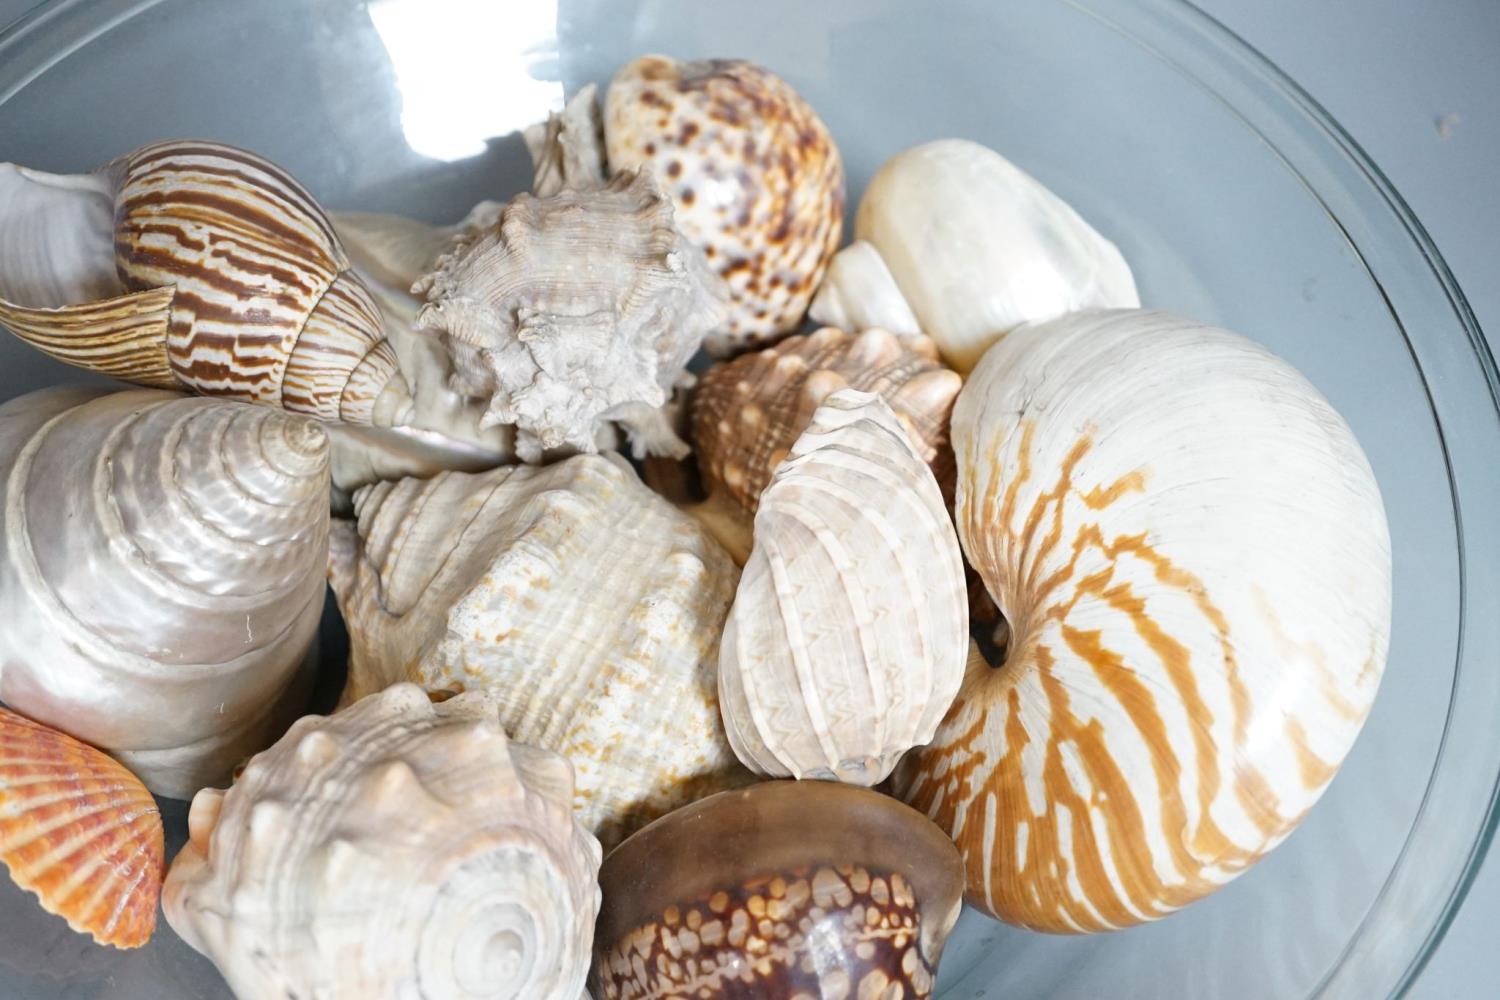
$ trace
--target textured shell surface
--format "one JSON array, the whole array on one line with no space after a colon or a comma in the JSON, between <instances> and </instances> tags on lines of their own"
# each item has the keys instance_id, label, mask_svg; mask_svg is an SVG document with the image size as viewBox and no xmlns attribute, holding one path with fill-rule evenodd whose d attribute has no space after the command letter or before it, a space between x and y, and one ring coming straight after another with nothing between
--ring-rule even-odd
<instances>
[{"instance_id":1,"label":"textured shell surface","mask_svg":"<svg viewBox=\"0 0 1500 1000\"><path fill-rule=\"evenodd\" d=\"M968 140L942 140L907 149L886 162L872 178L855 215L855 243L841 252L810 311L816 321L850 329L884 325L908 334L897 300L903 300L922 331L936 342L948 364L961 372L970 372L989 345L1021 322L1049 320L1068 312L1094 307L1131 307L1139 305L1133 277L1121 253L1060 198L994 151Z\"/></svg>"},{"instance_id":2,"label":"textured shell surface","mask_svg":"<svg viewBox=\"0 0 1500 1000\"><path fill-rule=\"evenodd\" d=\"M72 929L100 943L126 949L143 946L152 936L164 871L164 833L160 813L151 795L135 776L107 755L64 734L0 708L0 858L18 885L35 894L45 910L64 918Z\"/></svg>"},{"instance_id":3,"label":"textured shell surface","mask_svg":"<svg viewBox=\"0 0 1500 1000\"><path fill-rule=\"evenodd\" d=\"M328 442L318 422L272 409L153 390L50 389L23 396L0 407L0 482L4 482L0 593L8 624L0 633L0 701L41 722L53 725L124 760L155 793L186 799L268 741L319 624L324 598L328 526Z\"/></svg>"},{"instance_id":4,"label":"textured shell surface","mask_svg":"<svg viewBox=\"0 0 1500 1000\"><path fill-rule=\"evenodd\" d=\"M812 334L789 337L772 347L709 367L694 391L691 414L693 443L706 490L730 496L744 511L753 514L773 473L812 418L813 413L830 394L846 387L876 394L886 402L946 491L951 493L953 470L947 431L951 410L961 385L960 377L937 361L936 347L924 337L898 338L884 330L870 329L855 336L828 326Z\"/></svg>"},{"instance_id":5,"label":"textured shell surface","mask_svg":"<svg viewBox=\"0 0 1500 1000\"><path fill-rule=\"evenodd\" d=\"M174 931L215 963L240 1000L493 997L520 1000L578 1000L587 971L599 895L600 846L571 816L572 770L562 757L508 740L492 697L476 692L435 705L420 688L403 683L327 717L303 717L275 746L254 758L230 790L205 789L195 798L189 818L190 840L174 862L163 892L163 910Z\"/></svg>"},{"instance_id":6,"label":"textured shell surface","mask_svg":"<svg viewBox=\"0 0 1500 1000\"><path fill-rule=\"evenodd\" d=\"M904 752L929 740L959 689L968 643L968 604L959 544L937 483L889 408L876 396L845 388L831 395L818 409L765 493L754 523L754 543L724 629L719 672L720 704L729 741L744 764L763 775L835 779L869 786L884 780Z\"/></svg>"},{"instance_id":7,"label":"textured shell surface","mask_svg":"<svg viewBox=\"0 0 1500 1000\"><path fill-rule=\"evenodd\" d=\"M1158 312L1121 310L1079 314L1017 329L992 348L960 393L952 426L959 473L956 519L966 554L1011 625L1009 649L1002 666L972 663L958 699L929 746L911 754L896 771L896 792L951 833L966 858L969 901L1006 921L1047 931L1098 931L1159 918L1230 881L1287 836L1322 793L1355 740L1374 699L1386 658L1391 612L1391 560L1387 527L1376 480L1350 429L1317 390L1289 365L1236 334Z\"/></svg>"},{"instance_id":8,"label":"textured shell surface","mask_svg":"<svg viewBox=\"0 0 1500 1000\"><path fill-rule=\"evenodd\" d=\"M418 318L419 328L442 337L455 361L454 391L490 401L482 425L515 425L518 457L527 462L539 462L547 450L594 452L601 425L614 421L631 436L637 454L683 454L687 446L675 435L661 409L704 336L722 317L724 288L696 248L675 229L671 203L645 173L623 173L601 189L565 188L543 199L523 193L506 207L496 224L462 236L413 289L428 300Z\"/></svg>"},{"instance_id":9,"label":"textured shell surface","mask_svg":"<svg viewBox=\"0 0 1500 1000\"><path fill-rule=\"evenodd\" d=\"M352 639L346 702L399 681L414 681L433 693L491 689L499 699L502 720L512 738L566 755L577 770L577 815L609 847L637 827L674 807L749 779L737 763L720 724L715 675L719 639L739 571L697 523L646 488L619 457L579 456L545 467L511 466L480 474L445 473L430 480L380 484L356 493L357 525L341 525L335 535L330 577Z\"/></svg>"},{"instance_id":10,"label":"textured shell surface","mask_svg":"<svg viewBox=\"0 0 1500 1000\"><path fill-rule=\"evenodd\" d=\"M797 328L841 238L845 199L844 172L840 154L826 126L802 97L781 77L751 62L727 59L681 62L661 55L646 55L624 66L610 84L605 108L605 140L611 169L648 168L676 203L679 229L699 246L729 286L731 304L725 323L708 335L704 346L718 357L775 340Z\"/></svg>"},{"instance_id":11,"label":"textured shell surface","mask_svg":"<svg viewBox=\"0 0 1500 1000\"><path fill-rule=\"evenodd\" d=\"M327 420L380 425L404 422L411 399L370 290L352 272L329 220L304 188L276 165L244 150L208 141L178 140L143 147L86 176L49 175L4 163L0 168L0 320L17 335L62 361L142 384L266 404Z\"/></svg>"}]
</instances>

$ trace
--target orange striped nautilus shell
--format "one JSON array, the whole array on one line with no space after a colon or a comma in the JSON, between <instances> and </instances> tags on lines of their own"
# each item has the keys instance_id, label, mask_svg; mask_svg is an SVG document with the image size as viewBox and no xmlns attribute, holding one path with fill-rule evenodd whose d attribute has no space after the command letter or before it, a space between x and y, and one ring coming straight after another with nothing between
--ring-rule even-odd
<instances>
[{"instance_id":1,"label":"orange striped nautilus shell","mask_svg":"<svg viewBox=\"0 0 1500 1000\"><path fill-rule=\"evenodd\" d=\"M998 668L972 661L958 699L929 747L911 753L897 772L897 792L954 836L966 860L969 902L1009 922L1051 932L1099 931L1158 918L1226 884L1287 836L1320 795L1348 752L1372 704L1385 661L1391 612L1391 564L1387 526L1375 478L1349 427L1308 382L1288 365L1237 335L1161 313L1121 310L1078 314L1011 332L987 353L958 397L952 431L959 472L956 518L963 548L1012 626L1008 655Z\"/></svg>"}]
</instances>

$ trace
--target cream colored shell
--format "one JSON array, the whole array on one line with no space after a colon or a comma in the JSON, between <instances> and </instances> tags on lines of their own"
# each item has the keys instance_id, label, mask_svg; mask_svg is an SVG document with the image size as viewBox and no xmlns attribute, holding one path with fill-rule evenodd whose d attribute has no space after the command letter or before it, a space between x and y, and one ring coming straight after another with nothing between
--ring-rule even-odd
<instances>
[{"instance_id":1,"label":"cream colored shell","mask_svg":"<svg viewBox=\"0 0 1500 1000\"><path fill-rule=\"evenodd\" d=\"M1162 313L1123 310L1079 314L1013 331L988 353L959 396L952 427L959 472L956 519L965 551L1011 624L1010 650L1002 668L972 664L957 701L930 746L910 755L897 772L896 791L952 834L966 858L970 902L1007 921L1049 931L1097 931L1156 919L1226 884L1282 840L1314 804L1348 752L1370 708L1385 663L1391 616L1391 560L1386 521L1375 477L1349 428L1316 389L1286 363L1235 334Z\"/></svg>"},{"instance_id":2,"label":"cream colored shell","mask_svg":"<svg viewBox=\"0 0 1500 1000\"><path fill-rule=\"evenodd\" d=\"M886 162L872 178L855 216L855 243L839 253L810 310L815 321L849 329L880 325L900 334L925 333L936 342L946 362L961 373L971 371L990 344L1022 322L1047 320L1071 311L1094 307L1135 306L1139 304L1131 272L1116 247L1097 233L1064 201L992 150L967 140L943 140L907 149Z\"/></svg>"},{"instance_id":3,"label":"cream colored shell","mask_svg":"<svg viewBox=\"0 0 1500 1000\"><path fill-rule=\"evenodd\" d=\"M173 864L163 894L163 909L175 932L214 962L240 1000L494 997L518 1000L578 1000L586 976L599 897L600 846L571 816L572 772L563 757L507 740L494 698L478 692L435 705L414 685L398 685L327 718L312 715L299 721L276 746L254 758L229 792L206 788L195 800L189 818L190 839Z\"/></svg>"},{"instance_id":4,"label":"cream colored shell","mask_svg":"<svg viewBox=\"0 0 1500 1000\"><path fill-rule=\"evenodd\" d=\"M476 475L446 473L424 482L410 480L366 488L355 495L359 522L335 532L331 579L352 638L346 702L406 679L436 693L488 688L497 694L502 721L513 738L565 754L577 769L577 813L608 847L671 808L746 780L720 726L715 676L719 639L738 575L732 561L697 524L647 489L619 457L580 456L546 467L511 466Z\"/></svg>"},{"instance_id":5,"label":"cream colored shell","mask_svg":"<svg viewBox=\"0 0 1500 1000\"><path fill-rule=\"evenodd\" d=\"M718 357L771 341L796 329L841 238L845 195L842 160L828 129L807 102L781 77L753 63L728 59L685 62L647 54L622 67L610 85L605 108L605 140L612 170L648 168L676 204L678 228L701 248L730 289L731 306L725 323L706 338L705 347Z\"/></svg>"},{"instance_id":6,"label":"cream colored shell","mask_svg":"<svg viewBox=\"0 0 1500 1000\"><path fill-rule=\"evenodd\" d=\"M270 409L153 390L50 389L23 396L0 407L0 482L4 483L0 593L6 626L0 629L0 700L18 711L120 757L157 794L183 798L224 777L239 760L269 743L300 693L291 683L313 640L323 608L328 528L328 442L318 423Z\"/></svg>"},{"instance_id":7,"label":"cream colored shell","mask_svg":"<svg viewBox=\"0 0 1500 1000\"><path fill-rule=\"evenodd\" d=\"M929 740L960 687L968 642L968 604L959 545L938 485L891 410L876 396L845 388L826 398L764 493L754 524L754 544L725 627L719 669L720 704L730 742L745 765L767 776L835 779L869 786L884 780L904 752Z\"/></svg>"}]
</instances>

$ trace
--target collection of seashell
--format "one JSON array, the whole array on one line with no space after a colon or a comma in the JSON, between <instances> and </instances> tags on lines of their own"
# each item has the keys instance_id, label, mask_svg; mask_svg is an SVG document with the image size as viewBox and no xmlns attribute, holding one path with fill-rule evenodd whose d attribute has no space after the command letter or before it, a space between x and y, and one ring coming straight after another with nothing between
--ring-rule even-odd
<instances>
[{"instance_id":1,"label":"collection of seashell","mask_svg":"<svg viewBox=\"0 0 1500 1000\"><path fill-rule=\"evenodd\" d=\"M750 62L642 57L527 132L534 188L446 227L372 214L327 215L292 177L254 154L205 140L155 143L78 177L0 165L0 324L57 359L145 387L44 389L0 406L0 862L50 910L103 944L137 948L152 936L159 896L169 924L244 997L496 997L619 1000L652 997L929 997L961 899L1004 921L1048 932L1104 931L1162 917L1227 883L1286 837L1326 788L1362 728L1384 668L1391 616L1390 539L1374 475L1347 424L1293 368L1239 335L1140 307L1125 258L1059 198L992 150L961 139L930 143L893 156L866 189L843 251L844 168L828 128L786 81ZM332 716L306 715L313 646L329 584L351 639L347 682ZM167 872L154 794L192 800L188 841ZM1007 640L992 658L982 641L981 586ZM717 359L698 379L688 369L701 347Z\"/></svg>"}]
</instances>

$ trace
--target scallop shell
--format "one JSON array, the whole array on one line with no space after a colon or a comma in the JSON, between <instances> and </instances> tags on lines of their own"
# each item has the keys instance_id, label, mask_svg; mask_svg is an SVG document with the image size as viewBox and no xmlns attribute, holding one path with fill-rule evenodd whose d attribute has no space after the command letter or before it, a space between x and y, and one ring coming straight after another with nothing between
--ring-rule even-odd
<instances>
[{"instance_id":1,"label":"scallop shell","mask_svg":"<svg viewBox=\"0 0 1500 1000\"><path fill-rule=\"evenodd\" d=\"M52 175L0 163L0 321L23 339L63 362L144 385L261 403L328 420L381 425L404 422L412 402L372 296L350 268L328 219L303 187L275 165L249 152L213 142L182 140L148 145L85 176Z\"/></svg>"},{"instance_id":2,"label":"scallop shell","mask_svg":"<svg viewBox=\"0 0 1500 1000\"><path fill-rule=\"evenodd\" d=\"M725 323L706 338L705 347L718 357L777 339L797 328L841 238L845 196L842 157L822 120L785 80L757 65L740 60L679 61L649 54L622 67L608 88L604 130L611 169L647 168L675 201L679 229L700 247L729 286L731 306Z\"/></svg>"},{"instance_id":3,"label":"scallop shell","mask_svg":"<svg viewBox=\"0 0 1500 1000\"><path fill-rule=\"evenodd\" d=\"M968 638L968 603L959 545L937 483L889 408L875 396L846 388L829 396L777 471L756 515L753 546L723 633L719 675L720 704L729 741L742 762L763 775L835 779L869 786L884 780L904 752L929 740L960 687Z\"/></svg>"},{"instance_id":4,"label":"scallop shell","mask_svg":"<svg viewBox=\"0 0 1500 1000\"><path fill-rule=\"evenodd\" d=\"M158 807L143 785L127 769L96 749L4 709L0 709L0 858L18 885L36 895L44 909L65 919L73 931L88 935L99 943L125 949L137 948L149 941L156 924L156 909L164 872L164 834Z\"/></svg>"},{"instance_id":5,"label":"scallop shell","mask_svg":"<svg viewBox=\"0 0 1500 1000\"><path fill-rule=\"evenodd\" d=\"M646 174L626 173L597 190L564 189L545 199L523 194L507 206L496 225L461 237L412 290L428 299L419 316L419 328L442 337L455 362L454 389L462 394L490 400L482 426L515 425L517 454L523 461L538 462L549 449L594 452L601 425L612 420L631 434L637 455L686 452L660 411L706 332L721 320L723 287L696 250L674 228L671 204Z\"/></svg>"},{"instance_id":6,"label":"scallop shell","mask_svg":"<svg viewBox=\"0 0 1500 1000\"><path fill-rule=\"evenodd\" d=\"M356 494L357 526L343 525L335 536L331 579L352 639L346 702L407 679L433 692L493 689L511 737L566 755L577 769L577 813L608 847L642 824L686 802L747 780L721 730L714 676L719 638L738 576L733 563L693 521L650 492L618 457L580 456L546 467L511 466L476 475L446 473L424 482L410 480L367 488Z\"/></svg>"},{"instance_id":7,"label":"scallop shell","mask_svg":"<svg viewBox=\"0 0 1500 1000\"><path fill-rule=\"evenodd\" d=\"M861 788L817 782L768 782L694 803L647 827L611 853L600 872L604 898L596 938L592 986L597 1000L639 1000L650 997L739 998L922 998L931 996L945 940L958 918L963 884L962 864L951 842L920 814L884 796Z\"/></svg>"},{"instance_id":8,"label":"scallop shell","mask_svg":"<svg viewBox=\"0 0 1500 1000\"><path fill-rule=\"evenodd\" d=\"M704 375L693 396L692 436L706 490L732 498L745 511L753 514L774 471L808 425L814 411L831 393L846 387L877 394L888 404L921 455L950 493L953 473L948 436L948 420L962 380L936 360L936 348L926 338L900 339L878 328L853 336L830 327L805 336L790 337L768 349L713 366Z\"/></svg>"},{"instance_id":9,"label":"scallop shell","mask_svg":"<svg viewBox=\"0 0 1500 1000\"><path fill-rule=\"evenodd\" d=\"M1316 389L1284 362L1237 335L1163 313L1125 310L1080 314L1015 330L991 349L961 392L952 423L959 470L957 522L964 549L1011 625L1011 640L1002 670L973 662L957 701L930 746L911 754L896 773L897 792L952 834L966 858L969 901L1006 921L1047 931L1097 931L1159 918L1232 880L1283 839L1316 802L1351 747L1373 701L1386 658L1391 608L1390 540L1375 478L1351 431Z\"/></svg>"},{"instance_id":10,"label":"scallop shell","mask_svg":"<svg viewBox=\"0 0 1500 1000\"><path fill-rule=\"evenodd\" d=\"M1078 309L1139 305L1133 277L1120 252L1056 195L992 150L967 140L942 140L907 149L886 162L871 179L855 217L855 242L838 254L810 310L817 322L854 329L880 325L902 334L925 333L936 342L946 362L960 372L969 372L990 345L1022 322L1047 320Z\"/></svg>"},{"instance_id":11,"label":"scallop shell","mask_svg":"<svg viewBox=\"0 0 1500 1000\"><path fill-rule=\"evenodd\" d=\"M189 841L173 864L162 899L167 920L185 941L214 961L240 999L486 996L519 1000L577 1000L584 983L598 903L599 844L571 818L572 774L564 758L507 740L494 699L478 692L438 704L413 685L399 685L329 717L304 717L271 749L253 759L233 789L206 789L193 801Z\"/></svg>"},{"instance_id":12,"label":"scallop shell","mask_svg":"<svg viewBox=\"0 0 1500 1000\"><path fill-rule=\"evenodd\" d=\"M0 630L0 701L120 757L156 793L185 799L272 739L283 708L300 694L294 684L323 612L328 523L328 443L317 422L267 408L151 390L51 389L24 396L0 407L0 482L5 482L5 504L0 519L0 607L6 608L7 626Z\"/></svg>"}]
</instances>

